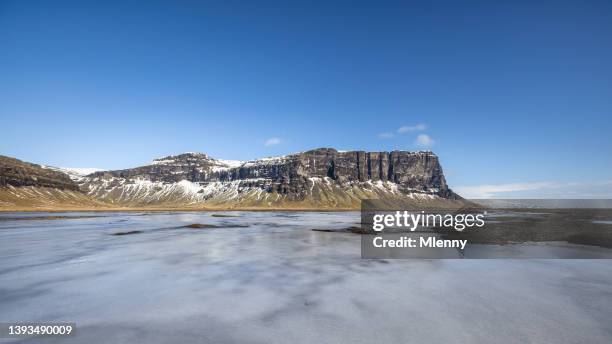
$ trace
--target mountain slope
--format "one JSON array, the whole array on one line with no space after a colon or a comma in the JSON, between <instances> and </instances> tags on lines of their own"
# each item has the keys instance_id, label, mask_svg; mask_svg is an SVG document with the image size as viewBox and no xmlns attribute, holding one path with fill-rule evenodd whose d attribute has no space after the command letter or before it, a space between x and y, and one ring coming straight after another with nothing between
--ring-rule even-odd
<instances>
[{"instance_id":1,"label":"mountain slope","mask_svg":"<svg viewBox=\"0 0 612 344\"><path fill-rule=\"evenodd\" d=\"M78 191L79 187L69 176L64 173L49 169L36 164L29 163L16 159L0 155L0 187L5 187L9 185L17 187L26 186L34 186L55 188L57 189Z\"/></svg>"},{"instance_id":2,"label":"mountain slope","mask_svg":"<svg viewBox=\"0 0 612 344\"><path fill-rule=\"evenodd\" d=\"M0 155L0 209L7 210L34 210L71 209L109 207L105 202L94 199L81 191L78 184L67 174L52 168L47 168L40 165L24 162L20 160Z\"/></svg>"},{"instance_id":3,"label":"mountain slope","mask_svg":"<svg viewBox=\"0 0 612 344\"><path fill-rule=\"evenodd\" d=\"M103 201L97 200L82 192L73 190L39 186L26 186L16 187L9 185L4 187L0 187L0 210L11 211L24 211L75 210L111 210L117 207Z\"/></svg>"},{"instance_id":4,"label":"mountain slope","mask_svg":"<svg viewBox=\"0 0 612 344\"><path fill-rule=\"evenodd\" d=\"M400 151L386 152L340 151L330 148L321 148L286 156L246 161L220 160L201 153L186 153L157 159L147 165L123 170L101 171L85 175L62 169L37 165L6 157L0 157L0 209L47 208L54 209L95 208L158 208L293 209L358 209L362 199L385 199L400 203L420 205L459 204L463 202L447 185L437 156L431 152L414 152Z\"/></svg>"},{"instance_id":5,"label":"mountain slope","mask_svg":"<svg viewBox=\"0 0 612 344\"><path fill-rule=\"evenodd\" d=\"M462 199L448 188L437 156L430 152L365 152L361 151L341 152L331 148L322 148L281 157L260 159L246 162L218 160L201 153L188 153L156 159L149 165L123 170L97 172L77 180L82 190L92 197L114 204L130 206L169 206L174 205L197 206L222 206L230 208L251 207L298 208L358 208L361 199L372 198L394 199L418 203Z\"/></svg>"}]
</instances>

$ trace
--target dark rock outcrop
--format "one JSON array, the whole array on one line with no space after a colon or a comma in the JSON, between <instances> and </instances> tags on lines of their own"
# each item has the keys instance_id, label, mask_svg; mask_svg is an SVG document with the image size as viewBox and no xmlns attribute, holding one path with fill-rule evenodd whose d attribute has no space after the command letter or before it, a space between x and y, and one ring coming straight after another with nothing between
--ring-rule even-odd
<instances>
[{"instance_id":1,"label":"dark rock outcrop","mask_svg":"<svg viewBox=\"0 0 612 344\"><path fill-rule=\"evenodd\" d=\"M119 178L141 178L156 182L174 183L183 180L200 183L241 181L243 185L265 189L269 192L291 195L303 196L311 178L328 178L338 184L386 181L398 184L404 190L434 194L447 199L461 199L447 185L437 156L431 152L420 152L398 151L386 152L338 151L332 148L320 148L283 157L259 159L238 164L233 164L214 159L202 153L189 153L157 159L150 165L124 170L97 172L87 177L94 178L114 177Z\"/></svg>"},{"instance_id":2,"label":"dark rock outcrop","mask_svg":"<svg viewBox=\"0 0 612 344\"><path fill-rule=\"evenodd\" d=\"M321 148L281 157L267 158L243 162L215 159L200 153L187 153L158 159L147 165L129 169L99 172L87 175L65 174L62 169L37 165L6 157L0 158L0 203L23 207L67 205L71 206L135 206L245 208L330 209L358 209L364 199L377 199L396 204L440 204L459 205L464 201L447 186L438 157L431 152L394 151L390 152L342 151L329 148Z\"/></svg>"},{"instance_id":3,"label":"dark rock outcrop","mask_svg":"<svg viewBox=\"0 0 612 344\"><path fill-rule=\"evenodd\" d=\"M179 155L166 157L154 160L152 164L129 169L96 172L90 175L92 177L100 177L109 176L128 179L135 178L144 178L154 182L161 181L171 183L183 180L196 181L202 181L206 180L210 177L214 167L219 166L218 160L209 157L205 154L199 153L185 153Z\"/></svg>"},{"instance_id":4,"label":"dark rock outcrop","mask_svg":"<svg viewBox=\"0 0 612 344\"><path fill-rule=\"evenodd\" d=\"M11 185L16 187L27 186L47 187L65 190L79 191L79 187L67 174L50 169L44 168L39 165L29 163L16 159L4 156L0 156L0 187Z\"/></svg>"}]
</instances>

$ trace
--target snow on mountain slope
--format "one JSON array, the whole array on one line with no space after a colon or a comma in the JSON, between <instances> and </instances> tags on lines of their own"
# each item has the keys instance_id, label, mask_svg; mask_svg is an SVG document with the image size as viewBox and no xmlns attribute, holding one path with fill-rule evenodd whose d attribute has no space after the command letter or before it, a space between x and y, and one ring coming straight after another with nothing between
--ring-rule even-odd
<instances>
[{"instance_id":1,"label":"snow on mountain slope","mask_svg":"<svg viewBox=\"0 0 612 344\"><path fill-rule=\"evenodd\" d=\"M97 172L104 171L104 169L96 168L78 168L64 167L60 167L41 165L42 168L51 170L63 173L67 175L73 180L78 180L87 175Z\"/></svg>"},{"instance_id":2,"label":"snow on mountain slope","mask_svg":"<svg viewBox=\"0 0 612 344\"><path fill-rule=\"evenodd\" d=\"M416 152L400 151L386 152L338 151L332 148L320 148L312 150L283 156L244 161L215 159L205 154L191 152L159 158L146 165L128 169L103 171L91 169L43 167L6 158L6 171L0 180L14 186L52 187L67 188L81 193L93 202L101 202L106 205L127 207L136 206L188 207L203 208L209 207L238 208L242 207L313 208L358 208L362 199L387 199L419 203L432 202L461 201L460 197L448 188L437 156L431 152ZM59 204L66 195L54 194L50 199ZM22 195L9 191L7 197L17 199Z\"/></svg>"},{"instance_id":3,"label":"snow on mountain slope","mask_svg":"<svg viewBox=\"0 0 612 344\"><path fill-rule=\"evenodd\" d=\"M176 206L273 207L356 208L362 199L380 198L419 202L425 202L461 199L447 187L437 156L430 152L370 152L356 151L340 152L330 148L322 148L284 156L245 161L215 159L205 154L192 152L158 158L147 165L123 170L103 171L84 169L53 169L67 173L82 191L93 199L121 206Z\"/></svg>"},{"instance_id":4,"label":"snow on mountain slope","mask_svg":"<svg viewBox=\"0 0 612 344\"><path fill-rule=\"evenodd\" d=\"M57 169L71 176L77 176L82 177L96 172L103 171L104 171L104 169L96 168L77 168L65 167L61 167Z\"/></svg>"},{"instance_id":5,"label":"snow on mountain slope","mask_svg":"<svg viewBox=\"0 0 612 344\"><path fill-rule=\"evenodd\" d=\"M300 206L316 208L353 208L358 207L362 199L408 199L417 202L443 201L444 199L432 193L426 193L416 190L407 190L392 182L354 182L342 184L335 183L330 177L318 178L314 177L308 180L308 187L299 195L282 193L271 191L265 186L268 182L263 179L248 179L225 182L216 181L210 182L193 182L186 180L174 183L156 182L143 179L135 179L129 180L121 178L91 179L81 185L81 189L94 198L111 203L130 206L152 206L183 205L190 206L199 205L241 207L283 207Z\"/></svg>"}]
</instances>

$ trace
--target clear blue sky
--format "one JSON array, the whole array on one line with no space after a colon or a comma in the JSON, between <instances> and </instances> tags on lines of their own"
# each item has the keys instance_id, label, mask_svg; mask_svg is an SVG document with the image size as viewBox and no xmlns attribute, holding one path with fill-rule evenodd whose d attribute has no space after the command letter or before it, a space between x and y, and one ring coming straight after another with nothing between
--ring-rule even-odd
<instances>
[{"instance_id":1,"label":"clear blue sky","mask_svg":"<svg viewBox=\"0 0 612 344\"><path fill-rule=\"evenodd\" d=\"M143 164L156 157L194 150L229 159L249 159L327 146L343 149L380 150L431 149L440 156L451 187L544 182L608 183L612 178L612 1L419 2L358 2L164 1L0 1L0 153L38 163L75 167L124 168Z\"/></svg>"}]
</instances>

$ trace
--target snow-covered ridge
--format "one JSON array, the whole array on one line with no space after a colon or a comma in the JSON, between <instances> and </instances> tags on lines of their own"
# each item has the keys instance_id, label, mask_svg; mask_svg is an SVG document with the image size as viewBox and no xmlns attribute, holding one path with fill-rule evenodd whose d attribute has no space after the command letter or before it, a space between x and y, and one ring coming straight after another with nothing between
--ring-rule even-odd
<instances>
[{"instance_id":1,"label":"snow-covered ridge","mask_svg":"<svg viewBox=\"0 0 612 344\"><path fill-rule=\"evenodd\" d=\"M80 176L84 176L97 172L104 171L104 169L96 168L76 168L64 167L60 167L59 170L63 171L68 174L72 174Z\"/></svg>"},{"instance_id":2,"label":"snow-covered ridge","mask_svg":"<svg viewBox=\"0 0 612 344\"><path fill-rule=\"evenodd\" d=\"M41 165L42 168L50 169L55 171L62 172L68 175L73 180L82 178L88 175L96 172L105 171L104 169L96 168L83 168L61 167L57 167L51 166Z\"/></svg>"},{"instance_id":3,"label":"snow-covered ridge","mask_svg":"<svg viewBox=\"0 0 612 344\"><path fill-rule=\"evenodd\" d=\"M287 159L292 155L284 155L286 156L269 157L247 161L241 166L248 167L258 166L265 165L270 165L281 164L287 161Z\"/></svg>"},{"instance_id":4,"label":"snow-covered ridge","mask_svg":"<svg viewBox=\"0 0 612 344\"><path fill-rule=\"evenodd\" d=\"M206 154L202 153L191 152L187 152L182 154L174 155L167 156L155 159L151 163L151 165L169 165L178 163L182 161L199 160L217 160L210 157Z\"/></svg>"},{"instance_id":5,"label":"snow-covered ridge","mask_svg":"<svg viewBox=\"0 0 612 344\"><path fill-rule=\"evenodd\" d=\"M281 156L275 156L249 160L248 161L221 159L214 158L204 153L196 152L186 152L181 154L167 156L154 159L149 165L156 165L177 166L197 164L202 161L209 164L212 172L217 172L240 167L253 167L257 166L281 164L286 163L291 157L304 153L300 152ZM106 171L106 169L94 168L83 168L61 167L47 166L41 165L41 167L63 172L74 178L80 178L96 172ZM412 154L422 154L427 155L434 154L432 151L426 150L424 151L413 151ZM353 151L337 150L338 153L343 154L348 153ZM198 171L204 172L202 169Z\"/></svg>"},{"instance_id":6,"label":"snow-covered ridge","mask_svg":"<svg viewBox=\"0 0 612 344\"><path fill-rule=\"evenodd\" d=\"M239 167L245 163L244 161L236 160L230 160L220 159L216 159L218 162L231 168Z\"/></svg>"},{"instance_id":7,"label":"snow-covered ridge","mask_svg":"<svg viewBox=\"0 0 612 344\"><path fill-rule=\"evenodd\" d=\"M204 153L194 152L187 152L180 154L167 156L158 158L153 160L149 165L169 165L167 166L196 163L203 160L212 165L212 172L217 172L234 168L245 167L251 167L267 165L273 165L286 163L291 157L301 154L305 152L299 152L281 156L274 156L255 159L246 161L221 159L214 158ZM426 150L422 150L420 151L414 151L409 153L421 155L435 155L432 151ZM338 150L335 152L342 154L353 152L354 151Z\"/></svg>"},{"instance_id":8,"label":"snow-covered ridge","mask_svg":"<svg viewBox=\"0 0 612 344\"><path fill-rule=\"evenodd\" d=\"M381 152L353 151L345 152L323 147L304 152L245 161L217 159L205 154L192 152L161 157L148 164L132 168L116 170L103 170L96 168L66 168L46 167L69 174L73 182L66 181L65 175L60 177L73 189L84 193L96 200L129 206L136 205L182 205L191 204L252 207L282 205L301 207L357 208L363 199L417 200L438 199L455 200L459 198L447 186L438 158L432 152L417 152L403 151Z\"/></svg>"},{"instance_id":9,"label":"snow-covered ridge","mask_svg":"<svg viewBox=\"0 0 612 344\"><path fill-rule=\"evenodd\" d=\"M193 182L186 180L172 183L156 182L140 178L128 179L114 178L84 178L81 186L83 191L93 197L114 203L133 204L152 204L159 203L192 204L214 202L263 202L264 206L270 202L278 202L286 199L289 195L269 192L267 188L270 181L264 178L252 178L222 182L218 181L208 182ZM362 198L356 193L361 192L366 196L374 198L389 196L395 197L399 196L417 200L431 200L440 198L433 193L421 190L406 189L395 183L387 181L350 182L339 184L328 177L310 177L307 187L303 192L302 197L338 195L338 199ZM335 202L334 197L327 199Z\"/></svg>"},{"instance_id":10,"label":"snow-covered ridge","mask_svg":"<svg viewBox=\"0 0 612 344\"><path fill-rule=\"evenodd\" d=\"M215 164L212 168L212 172L217 172L226 170L243 166L245 162L243 161L235 160L231 160L217 159L219 160L215 160Z\"/></svg>"},{"instance_id":11,"label":"snow-covered ridge","mask_svg":"<svg viewBox=\"0 0 612 344\"><path fill-rule=\"evenodd\" d=\"M198 171L204 173L209 167L212 172L217 172L233 168L240 167L245 162L237 160L215 159L203 153L187 152L186 153L158 158L153 160L150 165L163 166L176 166L178 167L186 165L194 165L207 166L205 169L199 168Z\"/></svg>"},{"instance_id":12,"label":"snow-covered ridge","mask_svg":"<svg viewBox=\"0 0 612 344\"><path fill-rule=\"evenodd\" d=\"M218 159L211 157L203 153L187 152L182 154L163 157L155 159L151 162L151 165L176 165L193 162L197 162L199 160L204 160L212 165L212 171L217 172L229 169L241 167L250 167L262 165L277 164L283 163L291 155L268 157L246 161L222 159Z\"/></svg>"},{"instance_id":13,"label":"snow-covered ridge","mask_svg":"<svg viewBox=\"0 0 612 344\"><path fill-rule=\"evenodd\" d=\"M369 152L359 151L340 153L332 148L320 148L312 151L245 161L216 159L202 153L186 153L158 158L150 164L131 169L111 171L95 174L76 180L83 191L92 196L113 202L142 203L150 204L167 202L181 204L240 201L251 204L273 197L275 201L286 199L290 202L306 202L310 204L347 204L352 207L362 199L373 198L393 198L454 197L452 191L448 191L436 158L427 158L428 152Z\"/></svg>"}]
</instances>

